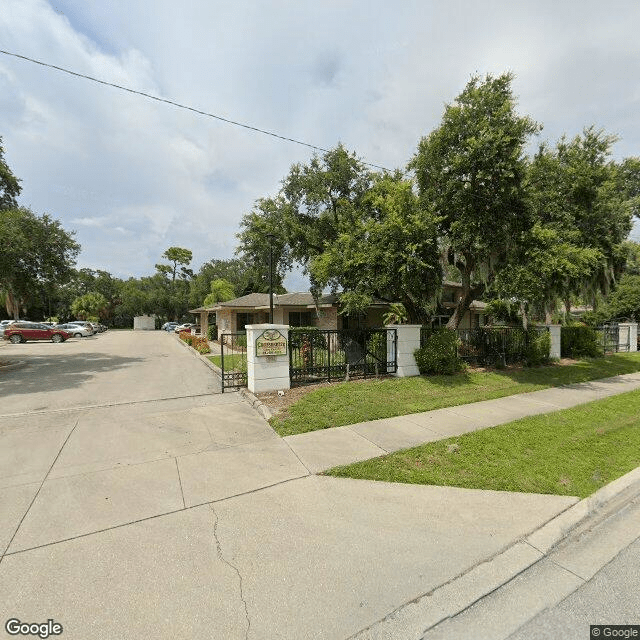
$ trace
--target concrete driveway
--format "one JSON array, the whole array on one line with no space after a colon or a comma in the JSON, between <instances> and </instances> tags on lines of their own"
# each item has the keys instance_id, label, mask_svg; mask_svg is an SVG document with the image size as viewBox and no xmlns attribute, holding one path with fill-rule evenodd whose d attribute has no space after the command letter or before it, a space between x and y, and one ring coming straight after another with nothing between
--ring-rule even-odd
<instances>
[{"instance_id":1,"label":"concrete driveway","mask_svg":"<svg viewBox=\"0 0 640 640\"><path fill-rule=\"evenodd\" d=\"M0 622L12 617L27 622L44 622L50 618L63 625L63 638L172 638L346 638L379 620L402 605L469 570L567 508L573 498L398 485L313 476L284 441L235 393L220 395L215 375L170 336L160 332L108 332L97 337L58 345L38 343L2 347L1 357L27 360L26 368L0 372L0 593Z\"/></svg>"}]
</instances>

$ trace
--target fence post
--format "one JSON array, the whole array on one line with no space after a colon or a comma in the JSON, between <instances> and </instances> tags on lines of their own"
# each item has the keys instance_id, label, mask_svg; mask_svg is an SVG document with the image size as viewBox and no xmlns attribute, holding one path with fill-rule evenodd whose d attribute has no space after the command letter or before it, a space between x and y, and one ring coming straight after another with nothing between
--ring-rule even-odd
<instances>
[{"instance_id":1,"label":"fence post","mask_svg":"<svg viewBox=\"0 0 640 640\"><path fill-rule=\"evenodd\" d=\"M638 323L619 323L619 327L622 329L628 327L629 352L637 352L638 342ZM619 333L619 340L622 339L622 334L627 332L623 331ZM619 349L622 345L619 345Z\"/></svg>"},{"instance_id":2,"label":"fence post","mask_svg":"<svg viewBox=\"0 0 640 640\"><path fill-rule=\"evenodd\" d=\"M289 325L271 324L246 325L247 345L247 384L249 391L256 393L290 389L290 378L289 343L288 339ZM274 339L272 350L278 355L258 355L256 342L260 338L265 339L264 332L270 330L277 331L282 337L286 346L283 354L281 346L282 339ZM266 347L267 351L272 347Z\"/></svg>"},{"instance_id":3,"label":"fence post","mask_svg":"<svg viewBox=\"0 0 640 640\"><path fill-rule=\"evenodd\" d=\"M414 355L415 350L420 349L420 341L421 325L388 325L384 328L397 330L397 345L396 349L397 367L397 372L392 374L397 377L419 376L419 372Z\"/></svg>"},{"instance_id":4,"label":"fence post","mask_svg":"<svg viewBox=\"0 0 640 640\"><path fill-rule=\"evenodd\" d=\"M561 359L561 325L546 325L550 335L551 340L550 353L549 355L551 359Z\"/></svg>"}]
</instances>

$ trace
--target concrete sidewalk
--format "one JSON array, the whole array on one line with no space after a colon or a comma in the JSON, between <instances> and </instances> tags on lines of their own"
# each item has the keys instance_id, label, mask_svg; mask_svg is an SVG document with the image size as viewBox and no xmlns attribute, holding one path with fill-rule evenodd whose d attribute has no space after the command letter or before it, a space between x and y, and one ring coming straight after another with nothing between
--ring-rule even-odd
<instances>
[{"instance_id":1,"label":"concrete sidewalk","mask_svg":"<svg viewBox=\"0 0 640 640\"><path fill-rule=\"evenodd\" d=\"M302 462L314 474L333 467L380 456L395 451L489 427L495 426L529 416L553 412L630 391L640 389L640 372L574 384L430 411L288 436L283 438Z\"/></svg>"}]
</instances>

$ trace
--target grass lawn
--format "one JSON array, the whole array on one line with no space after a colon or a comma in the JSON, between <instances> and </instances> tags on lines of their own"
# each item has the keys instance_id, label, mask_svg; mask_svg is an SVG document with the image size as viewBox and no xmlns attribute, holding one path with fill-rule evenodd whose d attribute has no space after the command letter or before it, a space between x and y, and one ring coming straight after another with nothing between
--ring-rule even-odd
<instances>
[{"instance_id":1,"label":"grass lawn","mask_svg":"<svg viewBox=\"0 0 640 640\"><path fill-rule=\"evenodd\" d=\"M229 372L233 371L246 372L247 368L246 361L246 354L225 354L225 371ZM221 355L215 355L211 356L207 356L210 361L219 368L221 368Z\"/></svg>"},{"instance_id":2,"label":"grass lawn","mask_svg":"<svg viewBox=\"0 0 640 640\"><path fill-rule=\"evenodd\" d=\"M326 475L395 482L454 486L458 487L577 496L583 498L640 465L640 391L634 391L570 409L523 419L507 424L424 445L366 461L332 469Z\"/></svg>"},{"instance_id":3,"label":"grass lawn","mask_svg":"<svg viewBox=\"0 0 640 640\"><path fill-rule=\"evenodd\" d=\"M537 390L570 383L581 382L627 373L640 371L640 353L628 353L587 360L564 366L558 365L510 370L483 372L470 371L450 376L439 376L373 380L362 382L337 383L312 391L290 406L282 415L275 416L269 421L274 429L283 436L395 416L426 411Z\"/></svg>"}]
</instances>

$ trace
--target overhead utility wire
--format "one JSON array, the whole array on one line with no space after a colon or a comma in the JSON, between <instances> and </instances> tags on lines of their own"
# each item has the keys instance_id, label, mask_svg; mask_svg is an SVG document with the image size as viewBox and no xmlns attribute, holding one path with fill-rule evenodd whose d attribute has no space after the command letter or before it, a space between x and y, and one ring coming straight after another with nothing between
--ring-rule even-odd
<instances>
[{"instance_id":1,"label":"overhead utility wire","mask_svg":"<svg viewBox=\"0 0 640 640\"><path fill-rule=\"evenodd\" d=\"M104 85L108 86L187 110L236 126L313 149L318 151L329 152L329 150L315 145L243 123L236 121L170 100L140 91L106 81L61 67L43 62L26 56L0 49L0 53L30 62L74 76L85 79ZM390 172L388 168L365 161L360 161L365 165Z\"/></svg>"}]
</instances>

